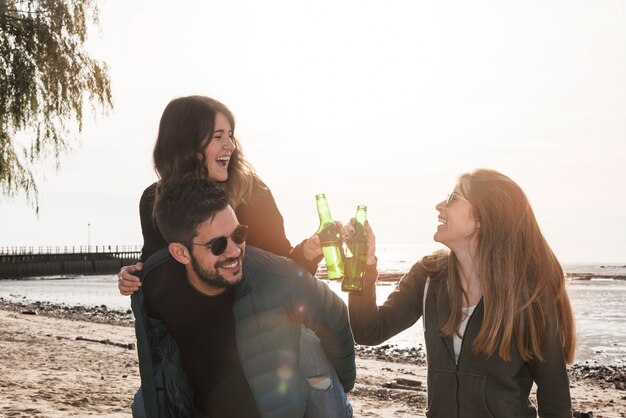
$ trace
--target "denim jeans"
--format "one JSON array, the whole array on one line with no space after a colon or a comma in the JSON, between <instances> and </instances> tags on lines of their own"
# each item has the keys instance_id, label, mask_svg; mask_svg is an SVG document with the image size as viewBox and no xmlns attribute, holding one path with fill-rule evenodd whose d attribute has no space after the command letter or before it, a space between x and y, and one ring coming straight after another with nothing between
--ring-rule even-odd
<instances>
[{"instance_id":1,"label":"denim jeans","mask_svg":"<svg viewBox=\"0 0 626 418\"><path fill-rule=\"evenodd\" d=\"M345 393L334 368L327 358L321 346L319 338L310 330L303 327L300 340L300 372L311 382L311 388L305 414L305 418L352 418L353 414L352 407Z\"/></svg>"},{"instance_id":2,"label":"denim jeans","mask_svg":"<svg viewBox=\"0 0 626 418\"><path fill-rule=\"evenodd\" d=\"M309 380L311 386L305 414L305 418L352 418L353 414L352 406L348 400L334 368L327 358L321 346L319 338L309 329L302 327L300 342L300 370L303 376ZM141 387L135 394L131 407L132 418L146 418Z\"/></svg>"},{"instance_id":3,"label":"denim jeans","mask_svg":"<svg viewBox=\"0 0 626 418\"><path fill-rule=\"evenodd\" d=\"M132 418L146 418L146 416L143 399L142 391L140 387L134 396L131 406Z\"/></svg>"}]
</instances>

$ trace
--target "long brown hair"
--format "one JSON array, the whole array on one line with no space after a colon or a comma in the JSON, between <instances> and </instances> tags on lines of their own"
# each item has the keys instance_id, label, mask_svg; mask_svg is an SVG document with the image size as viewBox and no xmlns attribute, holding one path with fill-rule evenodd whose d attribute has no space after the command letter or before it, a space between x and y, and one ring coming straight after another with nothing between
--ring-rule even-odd
<instances>
[{"instance_id":1,"label":"long brown hair","mask_svg":"<svg viewBox=\"0 0 626 418\"><path fill-rule=\"evenodd\" d=\"M233 207L237 207L241 203L247 201L256 182L262 184L251 165L244 158L241 145L234 136L235 128L235 120L233 114L225 105L214 99L203 96L188 96L175 99L169 102L164 111L160 121L159 130L153 153L154 167L159 177L159 189L166 188L168 185L189 179L205 179L209 178L203 151L212 138L215 127L215 115L221 113L229 120L233 133L233 140L236 148L231 156L228 168L228 180L220 185L230 194Z\"/></svg>"},{"instance_id":2,"label":"long brown hair","mask_svg":"<svg viewBox=\"0 0 626 418\"><path fill-rule=\"evenodd\" d=\"M497 352L504 361L510 360L512 342L523 361L534 359L542 361L541 343L546 332L556 329L562 344L566 361L570 363L574 360L575 344L575 325L562 268L541 232L527 197L519 186L508 177L494 170L478 169L471 173L460 175L459 187L472 205L475 217L480 223L477 238L477 263L483 297L484 317L480 331L472 346L475 354L482 353L488 357ZM439 252L426 259L424 264L427 269L440 272L446 269L451 305L451 315L441 329L443 335L450 336L455 335L462 320L462 310L464 294L456 267L456 258L453 252Z\"/></svg>"}]
</instances>

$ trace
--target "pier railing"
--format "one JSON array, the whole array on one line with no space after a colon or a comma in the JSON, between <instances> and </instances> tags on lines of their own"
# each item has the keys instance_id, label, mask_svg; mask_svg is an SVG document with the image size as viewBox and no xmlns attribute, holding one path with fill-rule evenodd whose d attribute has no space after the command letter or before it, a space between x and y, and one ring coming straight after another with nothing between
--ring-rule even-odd
<instances>
[{"instance_id":1,"label":"pier railing","mask_svg":"<svg viewBox=\"0 0 626 418\"><path fill-rule=\"evenodd\" d=\"M100 245L96 246L28 246L0 247L0 279L6 279L28 277L75 275L87 275L112 274L117 273L122 266L132 264L139 259L141 252L141 246L119 245Z\"/></svg>"},{"instance_id":2,"label":"pier railing","mask_svg":"<svg viewBox=\"0 0 626 418\"><path fill-rule=\"evenodd\" d=\"M141 246L137 245L102 245L80 246L69 246L0 246L0 255L21 255L44 254L72 254L124 252L141 252Z\"/></svg>"}]
</instances>

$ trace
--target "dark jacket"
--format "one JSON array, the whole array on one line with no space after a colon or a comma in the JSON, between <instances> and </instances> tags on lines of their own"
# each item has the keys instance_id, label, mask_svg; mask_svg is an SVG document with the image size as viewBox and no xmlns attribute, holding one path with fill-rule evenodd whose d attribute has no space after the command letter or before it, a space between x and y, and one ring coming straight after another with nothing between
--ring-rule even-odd
<instances>
[{"instance_id":1,"label":"dark jacket","mask_svg":"<svg viewBox=\"0 0 626 418\"><path fill-rule=\"evenodd\" d=\"M512 343L510 362L503 361L496 353L489 358L472 353L472 343L477 336L483 321L484 310L482 300L468 321L461 348L458 364L455 363L452 337L443 337L438 329L446 322L450 312L450 303L445 276L430 281L426 299L425 331L428 371L428 400L427 417L454 418L478 418L537 417L537 411L528 398L534 381L537 385L537 398L540 417L572 417L569 383L562 346L555 332L555 315L547 315L547 329L542 346L543 362L532 361L524 363ZM369 345L379 344L414 324L422 316L425 285L428 274L418 262L400 281L397 288L382 306L376 307L375 292L376 272L374 268L368 269L363 291L361 295L349 294L350 323L357 343Z\"/></svg>"},{"instance_id":2,"label":"dark jacket","mask_svg":"<svg viewBox=\"0 0 626 418\"><path fill-rule=\"evenodd\" d=\"M265 184L258 180L255 184L248 202L240 204L234 209L239 222L249 227L247 242L248 244L276 254L290 258L302 266L311 274L315 274L321 257L311 261L307 260L304 256L303 250L304 240L294 248L286 237L283 218L278 209L272 194ZM140 218L144 243L140 260L145 261L149 256L167 245L153 218L157 182L144 190L140 200Z\"/></svg>"},{"instance_id":3,"label":"dark jacket","mask_svg":"<svg viewBox=\"0 0 626 418\"><path fill-rule=\"evenodd\" d=\"M356 375L354 343L348 320L347 308L341 299L324 284L310 275L299 266L285 258L248 246L244 260L243 280L236 288L233 309L235 320L237 346L242 366L262 418L292 418L303 417L310 388L308 381L299 372L299 347L301 324L311 329L317 334L327 357L333 365L346 392L353 388ZM133 295L132 305L135 316L141 379L147 417L190 417L193 409L193 394L182 368L177 345L161 322L147 317L141 290ZM149 271L155 262L168 261L167 249L163 249L147 260L143 271Z\"/></svg>"}]
</instances>

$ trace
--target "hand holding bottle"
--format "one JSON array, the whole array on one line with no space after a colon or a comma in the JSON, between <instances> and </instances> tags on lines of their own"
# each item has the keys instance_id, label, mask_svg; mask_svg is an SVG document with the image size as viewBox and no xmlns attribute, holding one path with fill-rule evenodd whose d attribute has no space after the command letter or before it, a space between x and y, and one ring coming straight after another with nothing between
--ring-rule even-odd
<instances>
[{"instance_id":1,"label":"hand holding bottle","mask_svg":"<svg viewBox=\"0 0 626 418\"><path fill-rule=\"evenodd\" d=\"M370 226L369 221L365 221L364 226L368 244L367 260L365 264L370 265L376 264L377 261L376 252L375 236L371 227Z\"/></svg>"},{"instance_id":2,"label":"hand holding bottle","mask_svg":"<svg viewBox=\"0 0 626 418\"><path fill-rule=\"evenodd\" d=\"M345 240L346 244L345 277L342 283L342 290L352 292L361 292L363 289L363 281L368 253L368 238L365 230L365 226L367 215L367 210L366 206L358 205L354 221L351 220L348 232L349 237Z\"/></svg>"},{"instance_id":3,"label":"hand holding bottle","mask_svg":"<svg viewBox=\"0 0 626 418\"><path fill-rule=\"evenodd\" d=\"M367 260L367 265L375 264L377 260L375 252L376 248L375 243L375 235L367 219L364 224L365 233L367 238L368 245ZM356 231L355 225L357 223L356 218L351 218L349 222L344 226L342 228L342 237L346 243L355 233Z\"/></svg>"},{"instance_id":4,"label":"hand holding bottle","mask_svg":"<svg viewBox=\"0 0 626 418\"><path fill-rule=\"evenodd\" d=\"M306 240L303 246L303 252L304 256L307 260L312 261L322 255L322 251L321 242L316 232L310 237Z\"/></svg>"}]
</instances>

